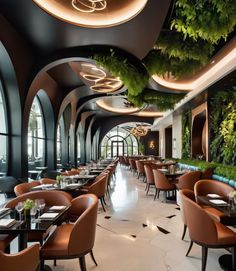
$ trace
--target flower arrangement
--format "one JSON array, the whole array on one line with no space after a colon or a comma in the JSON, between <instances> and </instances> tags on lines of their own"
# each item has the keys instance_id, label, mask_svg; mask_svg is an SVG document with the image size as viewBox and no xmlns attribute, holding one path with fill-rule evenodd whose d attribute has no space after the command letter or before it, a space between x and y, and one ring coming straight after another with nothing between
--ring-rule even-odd
<instances>
[{"instance_id":1,"label":"flower arrangement","mask_svg":"<svg viewBox=\"0 0 236 271\"><path fill-rule=\"evenodd\" d=\"M35 202L34 201L30 199L25 199L27 200L23 202L23 209L25 210L29 210L33 208L34 206L35 208Z\"/></svg>"}]
</instances>

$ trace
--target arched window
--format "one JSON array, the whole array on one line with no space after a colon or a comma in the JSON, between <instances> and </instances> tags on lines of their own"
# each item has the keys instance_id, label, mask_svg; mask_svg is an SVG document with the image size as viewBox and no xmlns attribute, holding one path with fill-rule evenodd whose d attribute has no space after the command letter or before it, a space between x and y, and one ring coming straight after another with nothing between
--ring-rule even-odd
<instances>
[{"instance_id":1,"label":"arched window","mask_svg":"<svg viewBox=\"0 0 236 271\"><path fill-rule=\"evenodd\" d=\"M78 133L77 136L77 163L79 164L81 160L81 153L80 138Z\"/></svg>"},{"instance_id":2,"label":"arched window","mask_svg":"<svg viewBox=\"0 0 236 271\"><path fill-rule=\"evenodd\" d=\"M129 130L128 130L124 127L120 126L116 126L106 134L101 143L101 157L105 158L108 157L114 157L126 155L138 155L138 143L136 137L130 134Z\"/></svg>"},{"instance_id":3,"label":"arched window","mask_svg":"<svg viewBox=\"0 0 236 271\"><path fill-rule=\"evenodd\" d=\"M40 167L44 166L45 140L44 125L43 116L40 103L38 97L36 96L33 101L30 113L28 129L28 166L29 170L36 169Z\"/></svg>"},{"instance_id":4,"label":"arched window","mask_svg":"<svg viewBox=\"0 0 236 271\"><path fill-rule=\"evenodd\" d=\"M1 122L0 129L0 176L2 176L6 175L7 167L7 141L8 137L6 124L6 120L5 107L3 97L3 91L2 86L0 81L0 124Z\"/></svg>"},{"instance_id":5,"label":"arched window","mask_svg":"<svg viewBox=\"0 0 236 271\"><path fill-rule=\"evenodd\" d=\"M57 168L60 168L61 167L62 151L62 129L60 121L59 122L57 128Z\"/></svg>"}]
</instances>

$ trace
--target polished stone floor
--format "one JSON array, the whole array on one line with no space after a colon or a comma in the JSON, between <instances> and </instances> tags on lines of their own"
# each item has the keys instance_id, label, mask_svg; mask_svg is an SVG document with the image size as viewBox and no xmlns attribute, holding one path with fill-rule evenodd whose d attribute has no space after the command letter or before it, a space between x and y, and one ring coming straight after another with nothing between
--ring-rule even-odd
<instances>
[{"instance_id":1,"label":"polished stone floor","mask_svg":"<svg viewBox=\"0 0 236 271\"><path fill-rule=\"evenodd\" d=\"M201 270L201 250L199 246L194 245L189 257L184 257L189 244L189 238L187 233L184 241L181 240L182 231L183 227L178 206L173 202L162 203L162 194L160 200L153 201L154 190L150 190L150 195L146 197L145 190L145 185L142 181L137 179L127 168L118 166L116 176L116 178L111 197L111 201L107 199L107 213L103 212L100 205L98 215L96 239L94 250L94 254L98 264L96 268L89 255L86 256L87 271L173 271L190 271ZM51 266L53 271L75 271L80 270L78 259L72 260L57 261L57 266L53 268L51 260L46 263ZM207 271L214 271L221 270L218 264L218 257L227 251L218 249L220 250L209 250L207 266Z\"/></svg>"}]
</instances>

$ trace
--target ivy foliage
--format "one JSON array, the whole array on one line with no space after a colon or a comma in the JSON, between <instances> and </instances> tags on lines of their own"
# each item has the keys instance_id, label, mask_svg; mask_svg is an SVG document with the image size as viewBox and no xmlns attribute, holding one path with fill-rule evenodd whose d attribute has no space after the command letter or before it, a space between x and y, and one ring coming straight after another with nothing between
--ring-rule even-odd
<instances>
[{"instance_id":1,"label":"ivy foliage","mask_svg":"<svg viewBox=\"0 0 236 271\"><path fill-rule=\"evenodd\" d=\"M127 88L128 90L128 94L134 96L136 96L140 94L148 83L149 77L147 73L145 74L139 71L133 64L128 61L128 59L115 52L112 48L109 53L97 54L91 57L97 62L97 64L103 67L110 72L113 76L118 77L119 77Z\"/></svg>"},{"instance_id":2,"label":"ivy foliage","mask_svg":"<svg viewBox=\"0 0 236 271\"><path fill-rule=\"evenodd\" d=\"M191 111L188 111L183 114L182 115L182 159L186 159L190 158L191 154Z\"/></svg>"},{"instance_id":3,"label":"ivy foliage","mask_svg":"<svg viewBox=\"0 0 236 271\"><path fill-rule=\"evenodd\" d=\"M129 101L133 103L134 105L138 107L142 106L146 104L151 104L156 106L158 111L164 111L173 109L176 103L183 99L185 95L184 93L167 93L149 89L145 89L140 95L136 96L128 96Z\"/></svg>"},{"instance_id":4,"label":"ivy foliage","mask_svg":"<svg viewBox=\"0 0 236 271\"><path fill-rule=\"evenodd\" d=\"M177 57L169 56L168 54L164 53L160 50L151 50L148 54L143 61L150 75L156 74L160 76L163 76L167 74L173 76L177 79L181 78L182 76L195 74L194 73L203 65L200 61L192 59L187 59L181 60Z\"/></svg>"},{"instance_id":5,"label":"ivy foliage","mask_svg":"<svg viewBox=\"0 0 236 271\"><path fill-rule=\"evenodd\" d=\"M206 64L208 61L214 50L214 46L211 44L199 38L197 42L191 38L185 38L182 33L171 31L162 31L154 48L161 50L161 53L170 57L176 58L180 61L184 61L193 60L197 61L202 64Z\"/></svg>"},{"instance_id":6,"label":"ivy foliage","mask_svg":"<svg viewBox=\"0 0 236 271\"><path fill-rule=\"evenodd\" d=\"M226 91L219 92L211 98L210 105L210 118L211 142L210 148L212 157L214 161L219 162L226 164L232 165L236 165L236 112L235 104L236 102L236 86L231 89Z\"/></svg>"},{"instance_id":7,"label":"ivy foliage","mask_svg":"<svg viewBox=\"0 0 236 271\"><path fill-rule=\"evenodd\" d=\"M236 4L235 0L200 0L196 1L182 0L176 0L175 7L176 17L172 20L171 27L172 29L176 29L179 32L183 33L185 38L189 37L197 40L200 38L208 41L214 44L218 43L221 38L226 39L229 33L233 31L234 27L236 24Z\"/></svg>"}]
</instances>

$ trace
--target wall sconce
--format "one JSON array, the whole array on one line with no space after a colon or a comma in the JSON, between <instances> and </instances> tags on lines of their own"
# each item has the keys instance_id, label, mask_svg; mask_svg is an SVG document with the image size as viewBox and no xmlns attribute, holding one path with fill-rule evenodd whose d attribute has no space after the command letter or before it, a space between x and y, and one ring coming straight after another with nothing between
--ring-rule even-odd
<instances>
[{"instance_id":1,"label":"wall sconce","mask_svg":"<svg viewBox=\"0 0 236 271\"><path fill-rule=\"evenodd\" d=\"M153 140L151 140L149 144L149 148L151 149L155 149L155 141Z\"/></svg>"}]
</instances>

